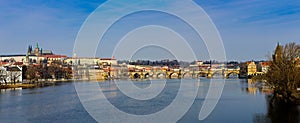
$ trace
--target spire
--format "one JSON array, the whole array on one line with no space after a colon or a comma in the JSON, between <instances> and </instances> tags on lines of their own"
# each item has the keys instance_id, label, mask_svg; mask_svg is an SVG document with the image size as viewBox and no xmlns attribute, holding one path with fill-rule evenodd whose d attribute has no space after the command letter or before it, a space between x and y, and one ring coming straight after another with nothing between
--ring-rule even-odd
<instances>
[{"instance_id":1,"label":"spire","mask_svg":"<svg viewBox=\"0 0 300 123\"><path fill-rule=\"evenodd\" d=\"M274 54L273 55L273 60L276 61L279 59L280 59L281 56L283 51L283 46L280 45L278 41Z\"/></svg>"},{"instance_id":2,"label":"spire","mask_svg":"<svg viewBox=\"0 0 300 123\"><path fill-rule=\"evenodd\" d=\"M275 54L280 53L282 49L282 47L278 41L277 46L275 50Z\"/></svg>"},{"instance_id":3,"label":"spire","mask_svg":"<svg viewBox=\"0 0 300 123\"><path fill-rule=\"evenodd\" d=\"M39 48L39 44L37 42L36 44L36 48Z\"/></svg>"},{"instance_id":4,"label":"spire","mask_svg":"<svg viewBox=\"0 0 300 123\"><path fill-rule=\"evenodd\" d=\"M29 44L27 53L29 56L32 52L32 46L30 45Z\"/></svg>"},{"instance_id":5,"label":"spire","mask_svg":"<svg viewBox=\"0 0 300 123\"><path fill-rule=\"evenodd\" d=\"M30 46L29 44L27 53L28 55L31 51L30 50Z\"/></svg>"},{"instance_id":6,"label":"spire","mask_svg":"<svg viewBox=\"0 0 300 123\"><path fill-rule=\"evenodd\" d=\"M34 49L34 53L37 57L38 56L40 55L40 51L38 43L36 43L36 48Z\"/></svg>"}]
</instances>

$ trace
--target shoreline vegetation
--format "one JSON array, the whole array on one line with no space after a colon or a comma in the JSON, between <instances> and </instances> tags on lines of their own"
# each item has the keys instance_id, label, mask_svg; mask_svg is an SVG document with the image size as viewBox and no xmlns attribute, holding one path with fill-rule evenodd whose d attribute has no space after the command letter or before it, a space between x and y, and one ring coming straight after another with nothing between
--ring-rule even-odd
<instances>
[{"instance_id":1,"label":"shoreline vegetation","mask_svg":"<svg viewBox=\"0 0 300 123\"><path fill-rule=\"evenodd\" d=\"M300 75L299 77L300 69L300 65L299 67L300 62L299 58L300 52L300 46L295 43L289 43L285 45L280 45L278 44L273 55L271 60L270 61L270 66L267 73L263 77L266 81L269 86L274 90L271 101L268 103L275 105L277 104L282 105L299 105L300 103Z\"/></svg>"}]
</instances>

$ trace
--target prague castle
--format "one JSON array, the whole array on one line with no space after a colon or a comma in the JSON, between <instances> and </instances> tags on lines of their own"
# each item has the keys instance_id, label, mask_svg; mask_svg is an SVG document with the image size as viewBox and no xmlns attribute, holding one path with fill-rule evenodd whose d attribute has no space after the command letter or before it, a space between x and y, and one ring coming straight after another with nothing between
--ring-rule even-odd
<instances>
[{"instance_id":1,"label":"prague castle","mask_svg":"<svg viewBox=\"0 0 300 123\"><path fill-rule=\"evenodd\" d=\"M41 48L40 48L38 43L36 43L36 47L33 49L32 45L29 45L28 48L27 53L25 54L6 55L0 55L0 58L1 64L6 64L14 62L21 62L25 64L34 64L47 63L51 63L54 61L61 61L63 60L68 56L64 55L58 55L54 54L51 50L44 50Z\"/></svg>"},{"instance_id":2,"label":"prague castle","mask_svg":"<svg viewBox=\"0 0 300 123\"><path fill-rule=\"evenodd\" d=\"M41 47L40 49L38 44L37 42L35 49L33 50L32 46L30 44L28 47L27 55L44 56L42 55L53 55L52 51L50 50L43 50Z\"/></svg>"}]
</instances>

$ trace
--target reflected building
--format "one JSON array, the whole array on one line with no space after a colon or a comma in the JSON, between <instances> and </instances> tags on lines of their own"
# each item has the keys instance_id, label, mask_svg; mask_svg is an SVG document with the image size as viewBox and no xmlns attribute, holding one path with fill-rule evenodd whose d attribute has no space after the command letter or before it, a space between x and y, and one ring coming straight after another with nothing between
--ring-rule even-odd
<instances>
[{"instance_id":1,"label":"reflected building","mask_svg":"<svg viewBox=\"0 0 300 123\"><path fill-rule=\"evenodd\" d=\"M247 85L248 85L247 89L246 89L249 94L251 94L255 95L257 93L258 89L256 86L256 81L251 80L253 79L248 79L247 81Z\"/></svg>"},{"instance_id":2,"label":"reflected building","mask_svg":"<svg viewBox=\"0 0 300 123\"><path fill-rule=\"evenodd\" d=\"M256 80L251 79L247 79L246 82L247 82L247 86L246 89L247 93L254 95L258 94L259 93L268 95L273 93L273 90L263 82L259 82Z\"/></svg>"}]
</instances>

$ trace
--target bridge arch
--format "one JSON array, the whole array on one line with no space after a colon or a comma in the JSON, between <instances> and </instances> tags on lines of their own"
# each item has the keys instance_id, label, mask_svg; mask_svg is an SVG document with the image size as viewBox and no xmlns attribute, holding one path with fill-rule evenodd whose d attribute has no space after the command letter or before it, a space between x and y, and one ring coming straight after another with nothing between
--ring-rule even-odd
<instances>
[{"instance_id":1,"label":"bridge arch","mask_svg":"<svg viewBox=\"0 0 300 123\"><path fill-rule=\"evenodd\" d=\"M137 79L141 78L141 75L138 73L134 73L133 75L133 79Z\"/></svg>"},{"instance_id":2,"label":"bridge arch","mask_svg":"<svg viewBox=\"0 0 300 123\"><path fill-rule=\"evenodd\" d=\"M166 76L166 74L161 72L156 74L156 78L165 78Z\"/></svg>"},{"instance_id":3,"label":"bridge arch","mask_svg":"<svg viewBox=\"0 0 300 123\"><path fill-rule=\"evenodd\" d=\"M213 77L218 74L222 75L220 76L225 76L222 74L224 74L223 70L218 70L214 71L211 75L211 77Z\"/></svg>"},{"instance_id":4,"label":"bridge arch","mask_svg":"<svg viewBox=\"0 0 300 123\"><path fill-rule=\"evenodd\" d=\"M144 76L144 78L150 78L150 73L145 73Z\"/></svg>"},{"instance_id":5,"label":"bridge arch","mask_svg":"<svg viewBox=\"0 0 300 123\"><path fill-rule=\"evenodd\" d=\"M239 73L240 72L234 71L232 71L226 74L225 75L226 79L227 78L231 75L236 74L238 77Z\"/></svg>"},{"instance_id":6,"label":"bridge arch","mask_svg":"<svg viewBox=\"0 0 300 123\"><path fill-rule=\"evenodd\" d=\"M196 76L197 78L202 77L207 77L208 75L208 73L204 72L200 72L196 74Z\"/></svg>"},{"instance_id":7,"label":"bridge arch","mask_svg":"<svg viewBox=\"0 0 300 123\"><path fill-rule=\"evenodd\" d=\"M182 74L182 78L193 77L192 73L188 72L186 72Z\"/></svg>"},{"instance_id":8,"label":"bridge arch","mask_svg":"<svg viewBox=\"0 0 300 123\"><path fill-rule=\"evenodd\" d=\"M179 78L179 76L180 78L179 73L173 72L174 73L170 73L168 77L171 79L174 78Z\"/></svg>"}]
</instances>

